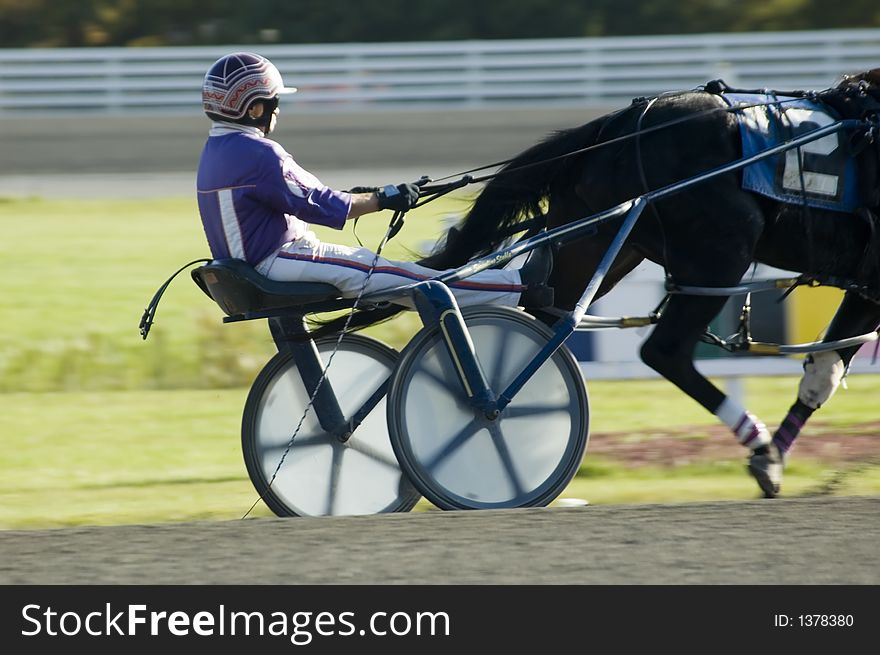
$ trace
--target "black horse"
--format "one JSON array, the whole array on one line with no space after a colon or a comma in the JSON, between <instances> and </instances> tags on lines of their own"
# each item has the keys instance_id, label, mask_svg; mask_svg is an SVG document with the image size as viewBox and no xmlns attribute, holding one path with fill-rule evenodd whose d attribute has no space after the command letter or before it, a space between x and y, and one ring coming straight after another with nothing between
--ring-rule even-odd
<instances>
[{"instance_id":1,"label":"black horse","mask_svg":"<svg viewBox=\"0 0 880 655\"><path fill-rule=\"evenodd\" d=\"M822 164L806 146L795 161L804 164L796 173L803 201L794 204L743 188L742 169L710 178L650 204L640 218L600 287L597 298L608 292L645 258L664 267L668 280L681 286L722 287L736 286L754 262L805 274L848 290L824 338L827 342L870 332L880 325L880 243L876 213L880 198L876 129L844 136L841 145L859 152L859 206L845 210L808 205L810 183L804 179L810 165ZM466 216L421 263L438 270L457 267L503 246L512 228L531 217L544 214L547 229L563 225L736 160L744 155L739 111L724 100L731 90L718 80L697 89L634 100L631 105L578 127L558 132L511 159L491 177ZM727 297L674 294L669 298L654 329L639 350L643 361L723 421L750 452L748 468L767 497L778 495L784 457L806 421L833 393L859 346L809 355L796 400L772 438L764 425L704 377L694 366L695 347L725 303ZM620 218L600 224L593 234L557 245L550 282L555 291L555 308L568 311L576 304L619 228ZM831 116L874 120L880 112L880 68L845 77L834 87L818 92L794 92L768 96L768 104L779 98L806 98L828 107ZM374 321L368 316L354 324Z\"/></svg>"}]
</instances>

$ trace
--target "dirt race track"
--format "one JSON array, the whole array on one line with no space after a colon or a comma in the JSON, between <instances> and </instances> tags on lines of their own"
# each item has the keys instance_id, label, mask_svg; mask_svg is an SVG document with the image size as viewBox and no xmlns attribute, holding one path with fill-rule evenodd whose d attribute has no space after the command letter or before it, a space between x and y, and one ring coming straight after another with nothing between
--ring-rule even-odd
<instances>
[{"instance_id":1,"label":"dirt race track","mask_svg":"<svg viewBox=\"0 0 880 655\"><path fill-rule=\"evenodd\" d=\"M389 584L670 584L880 584L880 497L818 497L812 498L633 506L598 506L466 512L439 512L332 518L254 519L227 522L99 527L0 533L0 584Z\"/></svg>"}]
</instances>

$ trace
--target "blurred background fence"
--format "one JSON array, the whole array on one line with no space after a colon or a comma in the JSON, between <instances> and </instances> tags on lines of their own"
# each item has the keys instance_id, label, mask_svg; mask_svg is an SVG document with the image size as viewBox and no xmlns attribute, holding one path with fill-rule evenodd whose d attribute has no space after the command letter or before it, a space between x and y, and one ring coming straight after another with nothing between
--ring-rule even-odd
<instances>
[{"instance_id":1,"label":"blurred background fence","mask_svg":"<svg viewBox=\"0 0 880 655\"><path fill-rule=\"evenodd\" d=\"M304 113L494 107L558 107L609 108L628 103L635 96L691 88L717 77L742 88L817 89L829 87L840 74L876 67L880 62L880 28L787 32L725 33L694 35L427 42L136 48L0 49L0 115L47 113L115 115L142 111L189 115L199 114L200 82L209 64L231 50L255 50L271 58L288 81L303 91L289 111Z\"/></svg>"}]
</instances>

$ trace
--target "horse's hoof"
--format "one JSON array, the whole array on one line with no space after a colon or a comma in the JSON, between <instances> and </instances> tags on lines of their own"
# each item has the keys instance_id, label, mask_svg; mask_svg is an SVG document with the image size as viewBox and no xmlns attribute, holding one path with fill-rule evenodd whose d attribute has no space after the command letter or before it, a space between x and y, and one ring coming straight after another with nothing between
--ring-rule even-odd
<instances>
[{"instance_id":1,"label":"horse's hoof","mask_svg":"<svg viewBox=\"0 0 880 655\"><path fill-rule=\"evenodd\" d=\"M747 470L757 482L765 498L774 498L778 496L780 491L783 471L783 459L778 449L773 444L754 449L748 459Z\"/></svg>"}]
</instances>

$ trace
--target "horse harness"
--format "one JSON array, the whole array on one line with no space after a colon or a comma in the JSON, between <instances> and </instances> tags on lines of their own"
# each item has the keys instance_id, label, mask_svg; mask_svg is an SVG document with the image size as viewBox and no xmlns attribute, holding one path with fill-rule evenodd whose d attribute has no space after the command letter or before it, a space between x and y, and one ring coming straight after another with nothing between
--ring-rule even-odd
<instances>
[{"instance_id":1,"label":"horse harness","mask_svg":"<svg viewBox=\"0 0 880 655\"><path fill-rule=\"evenodd\" d=\"M742 169L740 182L743 189L796 208L802 217L807 260L806 270L816 271L813 208L851 215L864 205L862 192L866 184L860 184L857 163L850 149L850 135L838 132L763 160ZM743 157L750 157L776 146L790 142L798 136L839 121L842 117L812 95L781 95L775 91L748 92L723 87L719 81L710 91L726 106L735 108ZM871 258L866 256L861 258L861 265L855 279L868 279L865 269Z\"/></svg>"}]
</instances>

